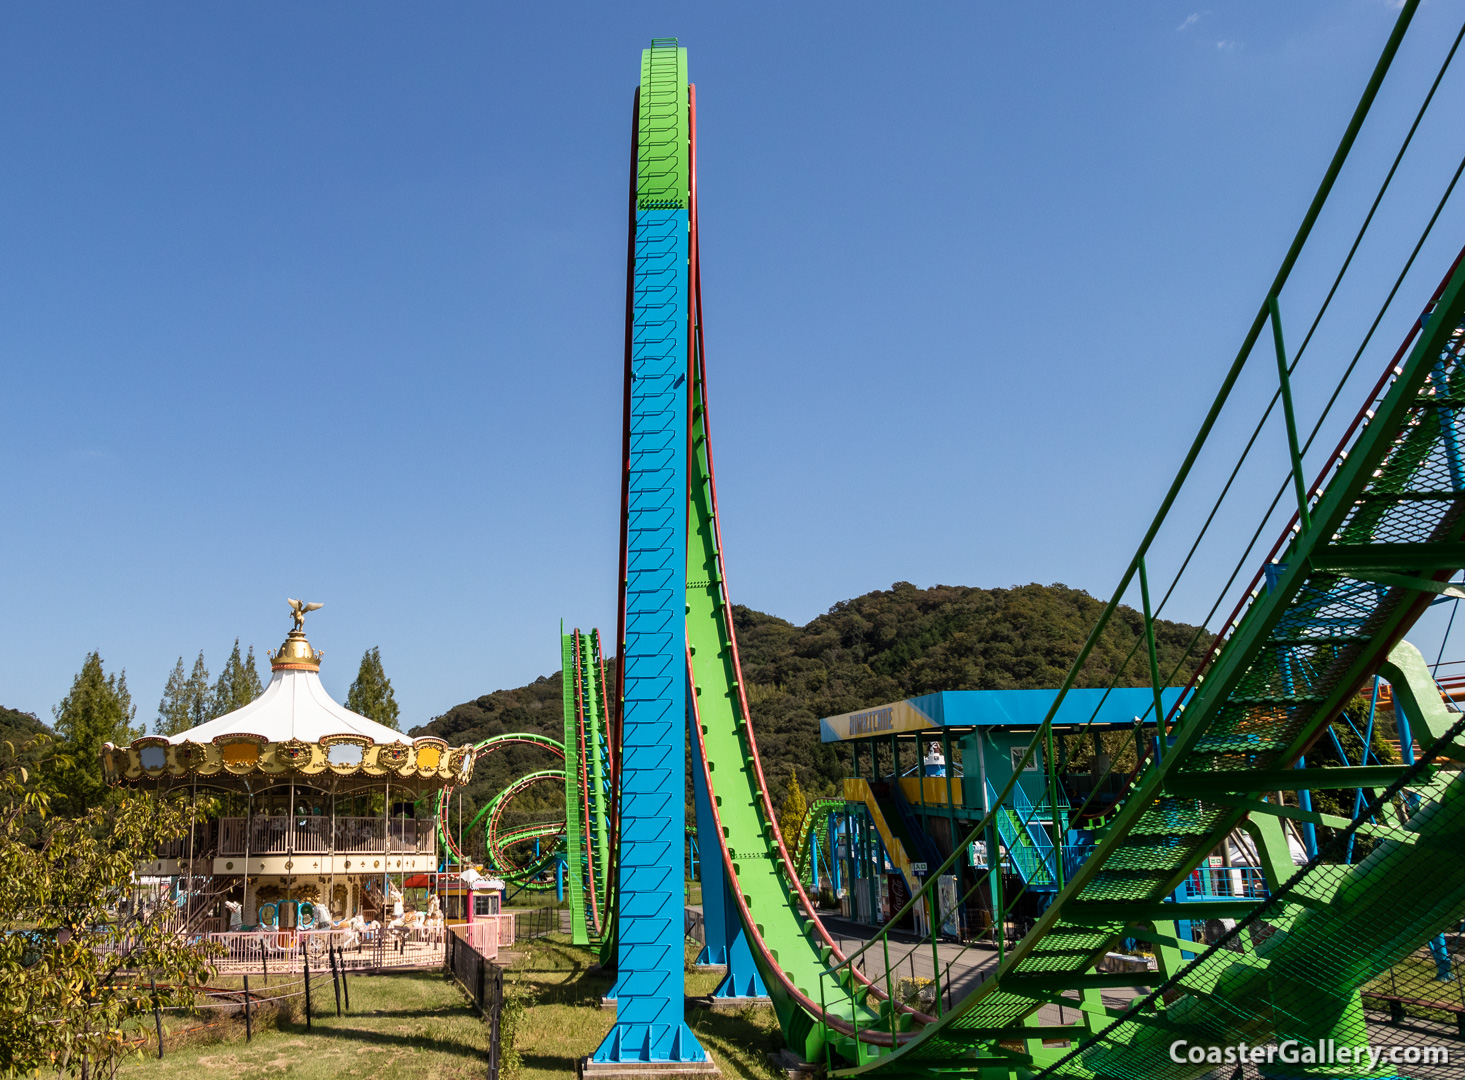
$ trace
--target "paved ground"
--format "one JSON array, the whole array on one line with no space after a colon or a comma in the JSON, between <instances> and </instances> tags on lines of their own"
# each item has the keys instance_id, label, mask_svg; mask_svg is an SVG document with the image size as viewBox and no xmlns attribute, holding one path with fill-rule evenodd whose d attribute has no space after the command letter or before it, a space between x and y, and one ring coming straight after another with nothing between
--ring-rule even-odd
<instances>
[{"instance_id":1,"label":"paved ground","mask_svg":"<svg viewBox=\"0 0 1465 1080\"><path fill-rule=\"evenodd\" d=\"M929 940L897 931L890 934L889 969L894 979L909 978L931 979L939 961L944 1001L948 1003L960 1000L979 986L998 966L998 956L995 947L984 945L960 945L948 942L938 943L935 957ZM822 913L820 919L847 957L875 936L875 928ZM885 949L877 947L862 954L856 962L866 975L883 987L886 974ZM1074 1009L1050 1005L1039 1012L1045 1023L1061 1023L1074 1021ZM1102 995L1106 1005L1124 1006L1135 996L1135 992L1124 990L1105 990Z\"/></svg>"}]
</instances>

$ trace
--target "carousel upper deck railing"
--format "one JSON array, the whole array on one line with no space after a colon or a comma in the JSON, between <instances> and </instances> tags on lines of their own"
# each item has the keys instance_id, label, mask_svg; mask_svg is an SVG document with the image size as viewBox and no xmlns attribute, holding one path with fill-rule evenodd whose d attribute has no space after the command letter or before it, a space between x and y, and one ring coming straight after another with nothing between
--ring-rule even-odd
<instances>
[{"instance_id":1,"label":"carousel upper deck railing","mask_svg":"<svg viewBox=\"0 0 1465 1080\"><path fill-rule=\"evenodd\" d=\"M153 854L155 859L188 859L191 853L196 857L203 857L212 853L215 843L218 822L201 822L194 826L192 833L185 833L180 837L157 844Z\"/></svg>"},{"instance_id":2,"label":"carousel upper deck railing","mask_svg":"<svg viewBox=\"0 0 1465 1080\"><path fill-rule=\"evenodd\" d=\"M435 825L431 820L399 819L384 821L382 817L353 817L256 815L251 818L229 817L220 819L220 855L270 854L393 853L434 854L436 850Z\"/></svg>"}]
</instances>

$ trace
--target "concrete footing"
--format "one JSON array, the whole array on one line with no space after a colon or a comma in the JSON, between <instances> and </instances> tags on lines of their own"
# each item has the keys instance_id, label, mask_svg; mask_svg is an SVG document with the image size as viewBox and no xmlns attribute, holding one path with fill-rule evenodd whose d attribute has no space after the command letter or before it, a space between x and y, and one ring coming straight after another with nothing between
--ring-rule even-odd
<instances>
[{"instance_id":1,"label":"concrete footing","mask_svg":"<svg viewBox=\"0 0 1465 1080\"><path fill-rule=\"evenodd\" d=\"M712 1077L721 1075L720 1069L710 1058L704 1062L596 1062L587 1057L577 1062L577 1076L583 1080L669 1080L676 1077Z\"/></svg>"},{"instance_id":2,"label":"concrete footing","mask_svg":"<svg viewBox=\"0 0 1465 1080\"><path fill-rule=\"evenodd\" d=\"M768 1063L776 1069L781 1071L791 1080L813 1080L824 1075L825 1070L822 1063L812 1063L804 1061L790 1050L786 1048L766 1055Z\"/></svg>"}]
</instances>

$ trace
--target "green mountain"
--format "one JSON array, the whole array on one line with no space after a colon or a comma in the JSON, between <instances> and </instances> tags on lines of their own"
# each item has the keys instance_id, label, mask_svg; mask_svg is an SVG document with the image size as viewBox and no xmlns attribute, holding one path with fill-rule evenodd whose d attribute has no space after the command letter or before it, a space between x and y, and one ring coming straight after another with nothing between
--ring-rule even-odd
<instances>
[{"instance_id":1,"label":"green mountain","mask_svg":"<svg viewBox=\"0 0 1465 1080\"><path fill-rule=\"evenodd\" d=\"M35 734L53 735L53 731L33 714L0 706L0 741L8 740L17 745Z\"/></svg>"},{"instance_id":2,"label":"green mountain","mask_svg":"<svg viewBox=\"0 0 1465 1080\"><path fill-rule=\"evenodd\" d=\"M766 776L780 806L792 768L797 764L806 794L832 793L846 766L819 739L818 719L937 690L1038 688L1059 686L1104 605L1083 591L1059 584L992 589L940 585L925 589L903 582L838 604L803 627L739 605L733 608L744 679ZM439 735L455 746L504 732L527 731L562 737L560 674L554 673L522 688L496 691L455 707L411 733ZM1149 685L1141 614L1121 607L1091 655L1078 685L1107 685L1118 671L1120 685ZM518 775L557 765L544 751L518 746L481 759L465 795L463 820ZM1211 636L1191 626L1160 620L1156 626L1161 675L1175 685L1187 680ZM564 798L546 783L515 802L515 819L552 811ZM607 663L607 679L614 680L614 663Z\"/></svg>"}]
</instances>

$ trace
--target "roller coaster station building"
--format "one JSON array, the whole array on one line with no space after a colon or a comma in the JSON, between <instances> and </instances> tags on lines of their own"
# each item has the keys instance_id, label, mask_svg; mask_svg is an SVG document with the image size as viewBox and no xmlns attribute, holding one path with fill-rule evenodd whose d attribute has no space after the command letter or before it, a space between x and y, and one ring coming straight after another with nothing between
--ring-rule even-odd
<instances>
[{"instance_id":1,"label":"roller coaster station building","mask_svg":"<svg viewBox=\"0 0 1465 1080\"><path fill-rule=\"evenodd\" d=\"M1052 689L937 692L821 720L821 741L849 746L843 801L826 800L811 863L814 884L834 891L847 918L870 925L883 925L985 816L1011 781L1013 788L984 839L974 840L940 886L948 897L945 933L975 938L991 933L990 896L969 894L970 881L987 868L988 851L1000 850L1007 895L1024 891L1035 916L1056 891L1055 837L1069 869L1082 861L1093 842L1092 834L1133 778L1135 766L1155 752L1154 693L1149 687L1069 691L1053 721L1058 759L1050 772L1041 750L1025 760L1024 754L1058 694ZM1091 748L1082 768L1073 767L1063 749L1081 735ZM1171 687L1160 695L1167 713L1180 699L1183 690ZM957 912L956 896L969 897Z\"/></svg>"}]
</instances>

